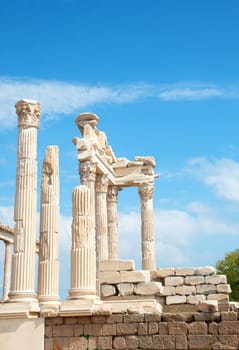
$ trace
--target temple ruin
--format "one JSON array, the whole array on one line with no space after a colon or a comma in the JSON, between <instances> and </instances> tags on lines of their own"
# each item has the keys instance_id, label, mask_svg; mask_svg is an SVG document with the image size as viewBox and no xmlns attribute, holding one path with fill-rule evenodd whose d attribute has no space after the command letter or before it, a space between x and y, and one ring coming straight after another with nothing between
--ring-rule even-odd
<instances>
[{"instance_id":1,"label":"temple ruin","mask_svg":"<svg viewBox=\"0 0 239 350\"><path fill-rule=\"evenodd\" d=\"M72 190L72 233L70 271L71 279L67 299L59 300L59 279L58 246L60 238L59 219L60 215L59 200L59 148L55 145L48 146L42 166L40 218L40 239L36 242L37 190L37 134L40 118L40 105L37 101L23 100L16 103L16 111L18 118L18 138L16 184L14 211L15 229L0 224L0 238L5 244L5 256L2 300L0 306L0 349L13 350L17 343L20 349L50 350L139 349L200 349L204 346L213 349L226 349L229 334L231 338L230 349L239 349L238 330L239 324L236 305L229 302L230 287L224 275L218 275L212 266L182 268L178 267L160 268L156 266L155 238L153 216L153 204L154 182L159 175L154 173L155 161L152 156L137 156L131 161L123 157L117 157L107 140L106 134L98 129L99 118L96 114L86 113L80 114L76 119L76 124L81 134L80 138L73 138L73 143L76 148L79 167L79 185ZM134 261L119 259L118 211L118 192L127 187L137 187L141 206L141 246L142 266L141 270L135 270ZM36 272L36 254L40 255ZM38 285L35 291L35 284L37 279Z\"/></svg>"}]
</instances>

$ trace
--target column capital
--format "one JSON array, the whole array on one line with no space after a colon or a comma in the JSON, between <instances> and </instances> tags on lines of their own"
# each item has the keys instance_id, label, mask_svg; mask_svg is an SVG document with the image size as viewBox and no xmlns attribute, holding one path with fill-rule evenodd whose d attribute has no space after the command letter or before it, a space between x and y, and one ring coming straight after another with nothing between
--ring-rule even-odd
<instances>
[{"instance_id":1,"label":"column capital","mask_svg":"<svg viewBox=\"0 0 239 350\"><path fill-rule=\"evenodd\" d=\"M25 99L18 101L15 106L16 110L16 114L18 115L18 122L19 126L28 127L34 127L38 128L40 117L40 104L38 101L32 100L28 100Z\"/></svg>"},{"instance_id":2,"label":"column capital","mask_svg":"<svg viewBox=\"0 0 239 350\"><path fill-rule=\"evenodd\" d=\"M80 168L79 166L80 176L82 184L85 184L85 181L93 181L94 183L96 176L96 163L91 161L83 161L85 162L80 162Z\"/></svg>"},{"instance_id":3,"label":"column capital","mask_svg":"<svg viewBox=\"0 0 239 350\"><path fill-rule=\"evenodd\" d=\"M141 200L145 201L148 200L152 199L153 194L154 190L154 184L152 183L143 183L139 185L138 190Z\"/></svg>"},{"instance_id":4,"label":"column capital","mask_svg":"<svg viewBox=\"0 0 239 350\"><path fill-rule=\"evenodd\" d=\"M108 186L108 190L107 197L108 201L113 201L117 202L118 197L118 193L119 189L117 186L111 185L113 186Z\"/></svg>"},{"instance_id":5,"label":"column capital","mask_svg":"<svg viewBox=\"0 0 239 350\"><path fill-rule=\"evenodd\" d=\"M103 174L97 174L96 177L96 192L98 192L107 193L108 189L108 179L107 175Z\"/></svg>"}]
</instances>

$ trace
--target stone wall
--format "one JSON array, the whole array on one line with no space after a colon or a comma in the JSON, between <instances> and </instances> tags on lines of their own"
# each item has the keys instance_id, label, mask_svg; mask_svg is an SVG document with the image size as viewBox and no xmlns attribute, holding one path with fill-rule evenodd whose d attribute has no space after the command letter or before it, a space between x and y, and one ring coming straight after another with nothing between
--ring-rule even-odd
<instances>
[{"instance_id":1,"label":"stone wall","mask_svg":"<svg viewBox=\"0 0 239 350\"><path fill-rule=\"evenodd\" d=\"M144 314L136 313L114 314L107 316L58 317L52 318L46 318L45 335L45 350L100 350L133 349L138 350L161 349L185 349L204 350L209 349L220 350L218 349L227 350L239 349L239 319L237 311L224 311L220 312L202 312L166 313Z\"/></svg>"}]
</instances>

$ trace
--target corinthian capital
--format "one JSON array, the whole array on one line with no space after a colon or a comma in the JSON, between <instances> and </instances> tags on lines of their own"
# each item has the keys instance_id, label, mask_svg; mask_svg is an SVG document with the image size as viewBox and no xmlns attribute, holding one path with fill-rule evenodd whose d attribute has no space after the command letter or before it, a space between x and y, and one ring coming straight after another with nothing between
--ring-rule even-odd
<instances>
[{"instance_id":1,"label":"corinthian capital","mask_svg":"<svg viewBox=\"0 0 239 350\"><path fill-rule=\"evenodd\" d=\"M97 174L96 177L96 192L100 192L107 193L108 187L108 179L107 175L105 175Z\"/></svg>"},{"instance_id":2,"label":"corinthian capital","mask_svg":"<svg viewBox=\"0 0 239 350\"><path fill-rule=\"evenodd\" d=\"M108 201L117 201L118 197L118 192L119 190L117 186L109 186L108 188L108 192L107 197Z\"/></svg>"},{"instance_id":3,"label":"corinthian capital","mask_svg":"<svg viewBox=\"0 0 239 350\"><path fill-rule=\"evenodd\" d=\"M18 101L15 106L16 108L16 113L18 116L18 122L19 126L28 127L38 127L39 122L40 118L40 105L38 101L32 100L28 100L25 99Z\"/></svg>"},{"instance_id":4,"label":"corinthian capital","mask_svg":"<svg viewBox=\"0 0 239 350\"><path fill-rule=\"evenodd\" d=\"M83 161L85 162L80 162L80 169L79 167L80 172L80 176L82 184L85 184L86 181L95 181L96 173L96 163L89 161Z\"/></svg>"},{"instance_id":5,"label":"corinthian capital","mask_svg":"<svg viewBox=\"0 0 239 350\"><path fill-rule=\"evenodd\" d=\"M154 190L154 184L152 183L142 183L144 184L140 184L138 188L138 191L140 195L141 200L145 201L151 199L152 199L152 197Z\"/></svg>"}]
</instances>

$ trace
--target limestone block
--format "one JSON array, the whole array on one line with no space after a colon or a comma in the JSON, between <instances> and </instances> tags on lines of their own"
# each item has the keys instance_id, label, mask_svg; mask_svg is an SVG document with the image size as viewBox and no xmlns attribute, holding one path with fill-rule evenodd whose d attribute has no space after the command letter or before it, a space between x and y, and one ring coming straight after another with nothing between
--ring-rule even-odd
<instances>
[{"instance_id":1,"label":"limestone block","mask_svg":"<svg viewBox=\"0 0 239 350\"><path fill-rule=\"evenodd\" d=\"M150 272L147 270L139 270L135 271L120 271L120 281L116 282L118 283L120 282L122 283L127 282L134 283L145 282L149 282L150 280Z\"/></svg>"},{"instance_id":2,"label":"limestone block","mask_svg":"<svg viewBox=\"0 0 239 350\"><path fill-rule=\"evenodd\" d=\"M101 285L102 284L116 284L120 283L120 273L116 271L103 271L99 273L99 277Z\"/></svg>"},{"instance_id":3,"label":"limestone block","mask_svg":"<svg viewBox=\"0 0 239 350\"><path fill-rule=\"evenodd\" d=\"M230 294L231 292L231 288L229 284L218 284L217 287L217 292L220 293L226 293Z\"/></svg>"},{"instance_id":4,"label":"limestone block","mask_svg":"<svg viewBox=\"0 0 239 350\"><path fill-rule=\"evenodd\" d=\"M126 296L133 295L134 289L134 285L131 283L119 283L121 284L117 284L117 287L121 296Z\"/></svg>"},{"instance_id":5,"label":"limestone block","mask_svg":"<svg viewBox=\"0 0 239 350\"><path fill-rule=\"evenodd\" d=\"M169 334L176 335L181 334L185 334L186 336L187 332L187 324L184 322L169 322L168 326L169 332Z\"/></svg>"},{"instance_id":6,"label":"limestone block","mask_svg":"<svg viewBox=\"0 0 239 350\"><path fill-rule=\"evenodd\" d=\"M215 275L216 273L216 269L212 266L207 266L203 267L199 267L196 269L195 270L195 275L200 275L204 276L209 275Z\"/></svg>"},{"instance_id":7,"label":"limestone block","mask_svg":"<svg viewBox=\"0 0 239 350\"><path fill-rule=\"evenodd\" d=\"M135 265L134 260L120 260L119 263L119 270L122 271L134 271L135 269Z\"/></svg>"},{"instance_id":8,"label":"limestone block","mask_svg":"<svg viewBox=\"0 0 239 350\"><path fill-rule=\"evenodd\" d=\"M140 295L162 295L163 293L163 287L161 283L159 282L150 282L146 283L140 283L136 284L135 288L134 289L134 293Z\"/></svg>"},{"instance_id":9,"label":"limestone block","mask_svg":"<svg viewBox=\"0 0 239 350\"><path fill-rule=\"evenodd\" d=\"M218 300L220 302L228 302L229 300L229 296L226 294L210 294L207 296L207 300Z\"/></svg>"},{"instance_id":10,"label":"limestone block","mask_svg":"<svg viewBox=\"0 0 239 350\"><path fill-rule=\"evenodd\" d=\"M138 337L134 336L127 336L126 339L126 348L129 349L134 349L138 348Z\"/></svg>"},{"instance_id":11,"label":"limestone block","mask_svg":"<svg viewBox=\"0 0 239 350\"><path fill-rule=\"evenodd\" d=\"M205 283L205 279L204 276L186 276L185 279L185 284L188 285L196 285L203 284Z\"/></svg>"},{"instance_id":12,"label":"limestone block","mask_svg":"<svg viewBox=\"0 0 239 350\"><path fill-rule=\"evenodd\" d=\"M166 277L164 281L165 286L174 286L183 285L184 283L184 278L182 277L176 276L178 277Z\"/></svg>"},{"instance_id":13,"label":"limestone block","mask_svg":"<svg viewBox=\"0 0 239 350\"><path fill-rule=\"evenodd\" d=\"M179 268L175 268L175 275L178 276L189 276L194 275L195 271L195 269L190 267L186 268L188 267L184 268L178 267Z\"/></svg>"},{"instance_id":14,"label":"limestone block","mask_svg":"<svg viewBox=\"0 0 239 350\"><path fill-rule=\"evenodd\" d=\"M173 296L167 296L166 299L166 303L167 305L176 304L182 304L186 303L186 296L182 296L177 295Z\"/></svg>"},{"instance_id":15,"label":"limestone block","mask_svg":"<svg viewBox=\"0 0 239 350\"><path fill-rule=\"evenodd\" d=\"M207 300L203 301L200 301L197 306L197 311L204 312L208 312L213 313L218 311L218 301L216 300Z\"/></svg>"},{"instance_id":16,"label":"limestone block","mask_svg":"<svg viewBox=\"0 0 239 350\"><path fill-rule=\"evenodd\" d=\"M237 319L237 312L233 311L225 312L227 311L222 311L221 314L221 320L224 321L236 321Z\"/></svg>"},{"instance_id":17,"label":"limestone block","mask_svg":"<svg viewBox=\"0 0 239 350\"><path fill-rule=\"evenodd\" d=\"M201 284L203 285L198 285L196 286L196 290L197 294L209 294L216 293L216 287L215 285L207 284Z\"/></svg>"},{"instance_id":18,"label":"limestone block","mask_svg":"<svg viewBox=\"0 0 239 350\"><path fill-rule=\"evenodd\" d=\"M199 303L201 301L206 300L206 296L202 294L198 294L200 295L191 295L187 296L187 303L195 305Z\"/></svg>"},{"instance_id":19,"label":"limestone block","mask_svg":"<svg viewBox=\"0 0 239 350\"><path fill-rule=\"evenodd\" d=\"M226 335L231 335L233 334L238 335L239 333L239 321L222 321L218 326L218 328L219 334Z\"/></svg>"},{"instance_id":20,"label":"limestone block","mask_svg":"<svg viewBox=\"0 0 239 350\"><path fill-rule=\"evenodd\" d=\"M101 296L103 297L107 297L112 296L117 294L116 291L116 290L115 286L111 285L110 285L104 284L106 285L101 285Z\"/></svg>"},{"instance_id":21,"label":"limestone block","mask_svg":"<svg viewBox=\"0 0 239 350\"><path fill-rule=\"evenodd\" d=\"M176 294L176 288L173 286L164 286L163 291L163 295L166 296L171 296Z\"/></svg>"},{"instance_id":22,"label":"limestone block","mask_svg":"<svg viewBox=\"0 0 239 350\"><path fill-rule=\"evenodd\" d=\"M214 284L216 285L221 284L225 284L227 283L227 279L226 275L214 275L210 276L206 276L205 279L205 283L208 284Z\"/></svg>"},{"instance_id":23,"label":"limestone block","mask_svg":"<svg viewBox=\"0 0 239 350\"><path fill-rule=\"evenodd\" d=\"M176 294L183 295L195 295L196 293L196 287L194 286L189 286L184 285L180 286L177 286L176 289Z\"/></svg>"},{"instance_id":24,"label":"limestone block","mask_svg":"<svg viewBox=\"0 0 239 350\"><path fill-rule=\"evenodd\" d=\"M170 276L174 276L175 274L175 269L173 268L158 268L160 269L156 270L156 276L159 278L164 278Z\"/></svg>"},{"instance_id":25,"label":"limestone block","mask_svg":"<svg viewBox=\"0 0 239 350\"><path fill-rule=\"evenodd\" d=\"M99 270L100 272L111 271L119 271L119 260L101 260L103 261L99 261Z\"/></svg>"},{"instance_id":26,"label":"limestone block","mask_svg":"<svg viewBox=\"0 0 239 350\"><path fill-rule=\"evenodd\" d=\"M189 335L188 338L188 349L215 349L211 347L211 344L213 344L216 342L217 338L217 336L215 335ZM225 348L224 350L226 350Z\"/></svg>"},{"instance_id":27,"label":"limestone block","mask_svg":"<svg viewBox=\"0 0 239 350\"><path fill-rule=\"evenodd\" d=\"M119 349L126 349L126 341L125 337L121 337L117 336L118 337L114 337L113 344L113 348L118 350Z\"/></svg>"},{"instance_id":28,"label":"limestone block","mask_svg":"<svg viewBox=\"0 0 239 350\"><path fill-rule=\"evenodd\" d=\"M207 333L207 323L203 321L199 322L194 322L189 324L188 327L188 332L189 334L200 335L206 335Z\"/></svg>"}]
</instances>

